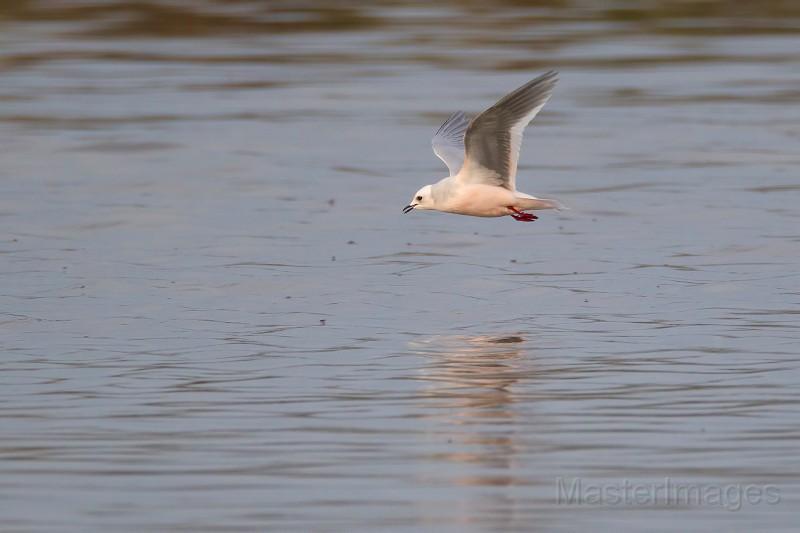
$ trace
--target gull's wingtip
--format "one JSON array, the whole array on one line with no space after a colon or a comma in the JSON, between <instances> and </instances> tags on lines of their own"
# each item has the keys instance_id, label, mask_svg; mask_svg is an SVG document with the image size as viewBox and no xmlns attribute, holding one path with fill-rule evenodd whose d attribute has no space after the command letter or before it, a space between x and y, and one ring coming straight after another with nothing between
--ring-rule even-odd
<instances>
[{"instance_id":1,"label":"gull's wingtip","mask_svg":"<svg viewBox=\"0 0 800 533\"><path fill-rule=\"evenodd\" d=\"M559 71L552 69L539 76L538 81L551 81L554 83L558 81L559 77Z\"/></svg>"}]
</instances>

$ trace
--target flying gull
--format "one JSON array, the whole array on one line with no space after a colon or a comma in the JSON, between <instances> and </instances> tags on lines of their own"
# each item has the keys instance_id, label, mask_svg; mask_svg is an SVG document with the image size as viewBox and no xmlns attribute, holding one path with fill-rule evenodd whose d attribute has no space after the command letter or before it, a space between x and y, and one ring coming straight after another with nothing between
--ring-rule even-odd
<instances>
[{"instance_id":1,"label":"flying gull","mask_svg":"<svg viewBox=\"0 0 800 533\"><path fill-rule=\"evenodd\" d=\"M470 122L464 113L459 111L451 115L438 130L432 140L433 151L448 167L450 175L436 183L422 187L403 210L405 214L415 209L430 210L481 217L497 217L509 215L518 221L531 222L539 217L525 211L562 208L557 200L539 198L517 191L515 181L520 148L524 130L549 99L557 81L557 72L550 71L518 88L481 113Z\"/></svg>"}]
</instances>

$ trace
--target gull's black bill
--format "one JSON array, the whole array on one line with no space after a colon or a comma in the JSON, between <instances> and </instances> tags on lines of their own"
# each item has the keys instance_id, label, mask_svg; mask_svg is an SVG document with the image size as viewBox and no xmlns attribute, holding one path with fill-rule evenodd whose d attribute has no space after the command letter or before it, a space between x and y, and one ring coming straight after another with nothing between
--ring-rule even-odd
<instances>
[{"instance_id":1,"label":"gull's black bill","mask_svg":"<svg viewBox=\"0 0 800 533\"><path fill-rule=\"evenodd\" d=\"M413 205L408 205L403 208L403 213L406 214L414 209L415 206Z\"/></svg>"}]
</instances>

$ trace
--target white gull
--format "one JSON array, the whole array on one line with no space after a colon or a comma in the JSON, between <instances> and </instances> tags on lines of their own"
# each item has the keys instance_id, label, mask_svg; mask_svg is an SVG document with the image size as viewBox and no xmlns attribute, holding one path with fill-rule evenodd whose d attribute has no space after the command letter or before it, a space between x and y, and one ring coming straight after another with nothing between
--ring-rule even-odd
<instances>
[{"instance_id":1,"label":"white gull","mask_svg":"<svg viewBox=\"0 0 800 533\"><path fill-rule=\"evenodd\" d=\"M439 129L432 140L433 151L448 167L450 175L436 183L422 187L403 210L405 214L415 209L430 210L481 217L498 217L508 215L519 221L531 222L539 217L525 211L563 208L557 200L542 199L517 191L515 181L520 148L525 128L543 107L551 95L557 81L557 72L550 71L518 88L501 99L493 106L481 113L470 122L461 110L451 115Z\"/></svg>"}]
</instances>

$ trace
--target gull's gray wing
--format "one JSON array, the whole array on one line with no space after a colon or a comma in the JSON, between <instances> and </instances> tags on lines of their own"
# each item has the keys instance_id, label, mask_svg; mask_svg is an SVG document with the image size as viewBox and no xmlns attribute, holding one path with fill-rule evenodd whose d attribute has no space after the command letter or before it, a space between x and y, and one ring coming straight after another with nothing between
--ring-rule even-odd
<instances>
[{"instance_id":1,"label":"gull's gray wing","mask_svg":"<svg viewBox=\"0 0 800 533\"><path fill-rule=\"evenodd\" d=\"M432 147L434 152L447 166L450 172L450 176L454 176L459 172L463 165L465 155L464 138L469 122L466 116L463 112L459 111L452 114L441 126L432 139Z\"/></svg>"},{"instance_id":2,"label":"gull's gray wing","mask_svg":"<svg viewBox=\"0 0 800 533\"><path fill-rule=\"evenodd\" d=\"M465 134L466 160L464 164L466 172L462 173L462 180L475 183L486 183L506 188L512 191L516 190L515 179L520 148L525 128L547 102L557 82L557 72L550 71L518 88L476 117L470 124Z\"/></svg>"}]
</instances>

